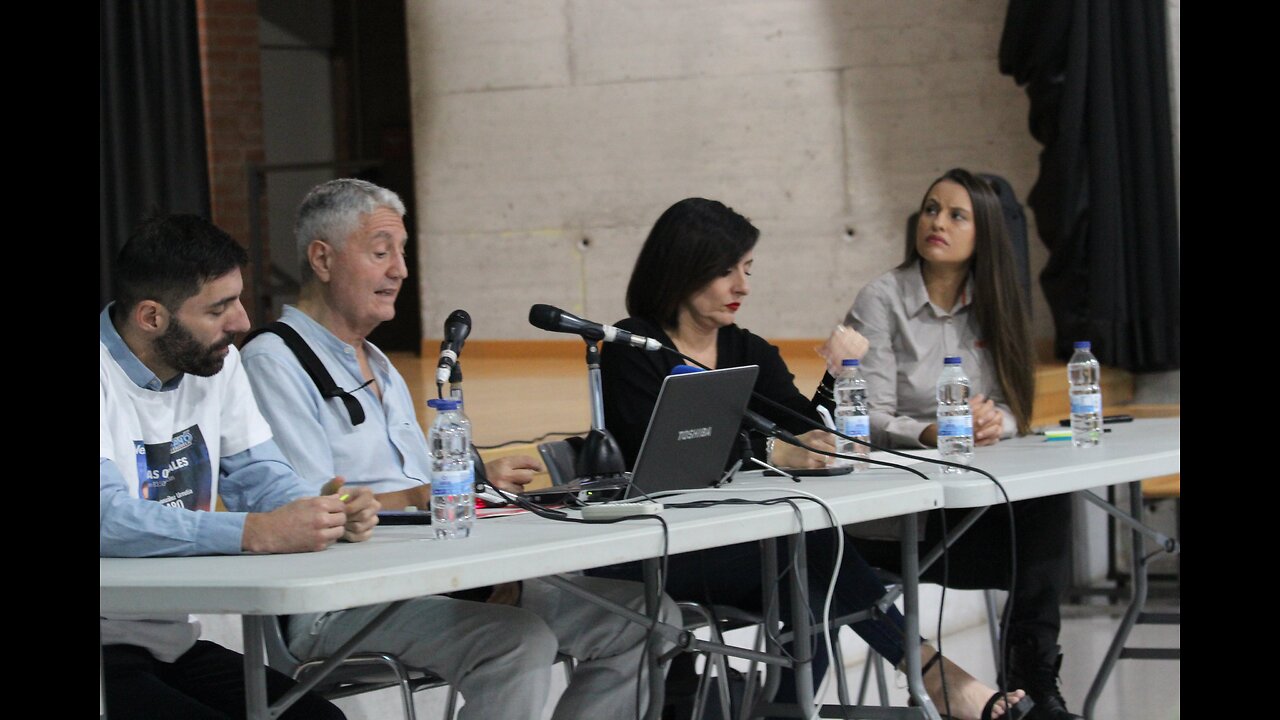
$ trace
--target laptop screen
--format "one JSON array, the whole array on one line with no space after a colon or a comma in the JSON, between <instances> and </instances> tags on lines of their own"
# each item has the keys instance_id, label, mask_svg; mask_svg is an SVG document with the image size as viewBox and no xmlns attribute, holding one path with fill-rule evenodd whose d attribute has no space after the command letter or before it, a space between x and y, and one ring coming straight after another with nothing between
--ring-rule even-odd
<instances>
[{"instance_id":1,"label":"laptop screen","mask_svg":"<svg viewBox=\"0 0 1280 720\"><path fill-rule=\"evenodd\" d=\"M664 380L632 472L632 485L627 497L638 497L644 493L708 487L719 479L734 443L759 370L758 366L751 366L669 375Z\"/></svg>"}]
</instances>

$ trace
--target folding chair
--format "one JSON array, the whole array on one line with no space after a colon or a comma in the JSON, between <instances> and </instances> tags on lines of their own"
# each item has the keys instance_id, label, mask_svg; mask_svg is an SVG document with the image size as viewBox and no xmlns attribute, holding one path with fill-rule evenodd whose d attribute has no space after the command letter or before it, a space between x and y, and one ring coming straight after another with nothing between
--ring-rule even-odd
<instances>
[{"instance_id":1,"label":"folding chair","mask_svg":"<svg viewBox=\"0 0 1280 720\"><path fill-rule=\"evenodd\" d=\"M417 720L412 698L414 692L448 685L447 681L425 670L408 668L396 657L387 653L359 652L349 656L314 687L313 691L330 700L395 687L400 689L406 720ZM296 657L289 649L282 627L283 616L265 623L265 648L269 666L303 683L328 659L320 658L303 661ZM450 686L449 701L445 716L446 720L452 718L456 692Z\"/></svg>"}]
</instances>

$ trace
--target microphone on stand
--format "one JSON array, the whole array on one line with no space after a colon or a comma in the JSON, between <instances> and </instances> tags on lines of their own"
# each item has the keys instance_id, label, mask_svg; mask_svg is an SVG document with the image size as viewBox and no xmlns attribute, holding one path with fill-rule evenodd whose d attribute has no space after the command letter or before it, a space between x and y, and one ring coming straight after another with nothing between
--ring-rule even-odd
<instances>
[{"instance_id":1,"label":"microphone on stand","mask_svg":"<svg viewBox=\"0 0 1280 720\"><path fill-rule=\"evenodd\" d=\"M471 330L471 318L465 310L457 309L450 314L444 324L444 338L441 343L436 375L436 380L438 386L450 381L451 375L457 363L459 355ZM461 377L459 372L459 382Z\"/></svg>"},{"instance_id":2,"label":"microphone on stand","mask_svg":"<svg viewBox=\"0 0 1280 720\"><path fill-rule=\"evenodd\" d=\"M564 332L581 336L585 340L592 422L592 426L575 460L575 477L582 482L626 477L625 461L616 440L605 427L599 360L600 356L596 341L618 342L649 350L661 349L661 344L616 328L589 322L557 308L543 304L535 304L530 309L529 322L537 328L554 332Z\"/></svg>"},{"instance_id":3,"label":"microphone on stand","mask_svg":"<svg viewBox=\"0 0 1280 720\"><path fill-rule=\"evenodd\" d=\"M655 340L634 334L610 325L604 325L585 320L553 306L542 304L535 304L530 309L529 322L536 327L553 332L560 332L580 335L587 340L613 342L630 345L648 351L656 351L664 348L662 344Z\"/></svg>"}]
</instances>

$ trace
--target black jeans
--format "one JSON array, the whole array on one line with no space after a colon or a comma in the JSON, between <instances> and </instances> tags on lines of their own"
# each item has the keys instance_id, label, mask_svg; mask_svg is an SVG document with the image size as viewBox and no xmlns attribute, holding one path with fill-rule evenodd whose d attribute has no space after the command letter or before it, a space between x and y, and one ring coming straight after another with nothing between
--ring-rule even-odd
<instances>
[{"instance_id":1,"label":"black jeans","mask_svg":"<svg viewBox=\"0 0 1280 720\"><path fill-rule=\"evenodd\" d=\"M1061 625L1060 602L1066 591L1070 573L1071 503L1069 495L1055 495L1012 503L1017 545L1016 582L1013 607L1009 609L1009 635L1005 645L1022 640L1031 640L1041 647L1056 645ZM1010 589L1010 540L1008 508L1001 504L990 507L947 552L946 586L958 589ZM870 564L895 572L901 572L898 542L855 539L853 543ZM925 539L920 546L922 553L930 551L942 538L942 522L932 513L926 525ZM944 563L940 557L922 576L923 581L943 584ZM947 529L955 529L970 510L945 510Z\"/></svg>"},{"instance_id":2,"label":"black jeans","mask_svg":"<svg viewBox=\"0 0 1280 720\"><path fill-rule=\"evenodd\" d=\"M243 655L208 641L198 641L195 646L172 663L161 662L143 648L129 645L107 645L102 648L107 715L111 720L136 719L226 720L245 717L246 709ZM316 695L308 694L301 697L280 717L290 720L344 720L345 716L339 708ZM294 686L294 681L281 673L267 669L267 697L272 703Z\"/></svg>"}]
</instances>

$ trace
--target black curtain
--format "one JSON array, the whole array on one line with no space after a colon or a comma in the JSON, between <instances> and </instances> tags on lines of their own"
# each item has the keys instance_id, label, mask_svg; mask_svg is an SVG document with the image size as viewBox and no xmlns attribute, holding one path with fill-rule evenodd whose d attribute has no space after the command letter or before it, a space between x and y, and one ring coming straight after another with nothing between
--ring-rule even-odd
<instances>
[{"instance_id":1,"label":"black curtain","mask_svg":"<svg viewBox=\"0 0 1280 720\"><path fill-rule=\"evenodd\" d=\"M100 0L100 310L114 295L112 264L134 226L152 209L210 215L210 206L195 0L148 2L140 0Z\"/></svg>"},{"instance_id":2,"label":"black curtain","mask_svg":"<svg viewBox=\"0 0 1280 720\"><path fill-rule=\"evenodd\" d=\"M1043 147L1038 180L1026 198L1051 255L1040 279L1055 320L1055 355L1066 360L1074 340L1089 340L1102 363L1135 371L1173 370L1180 366L1180 244L1172 144L1165 0L1010 0L1000 50L1000 70L1025 87L1031 101L1030 130Z\"/></svg>"}]
</instances>

